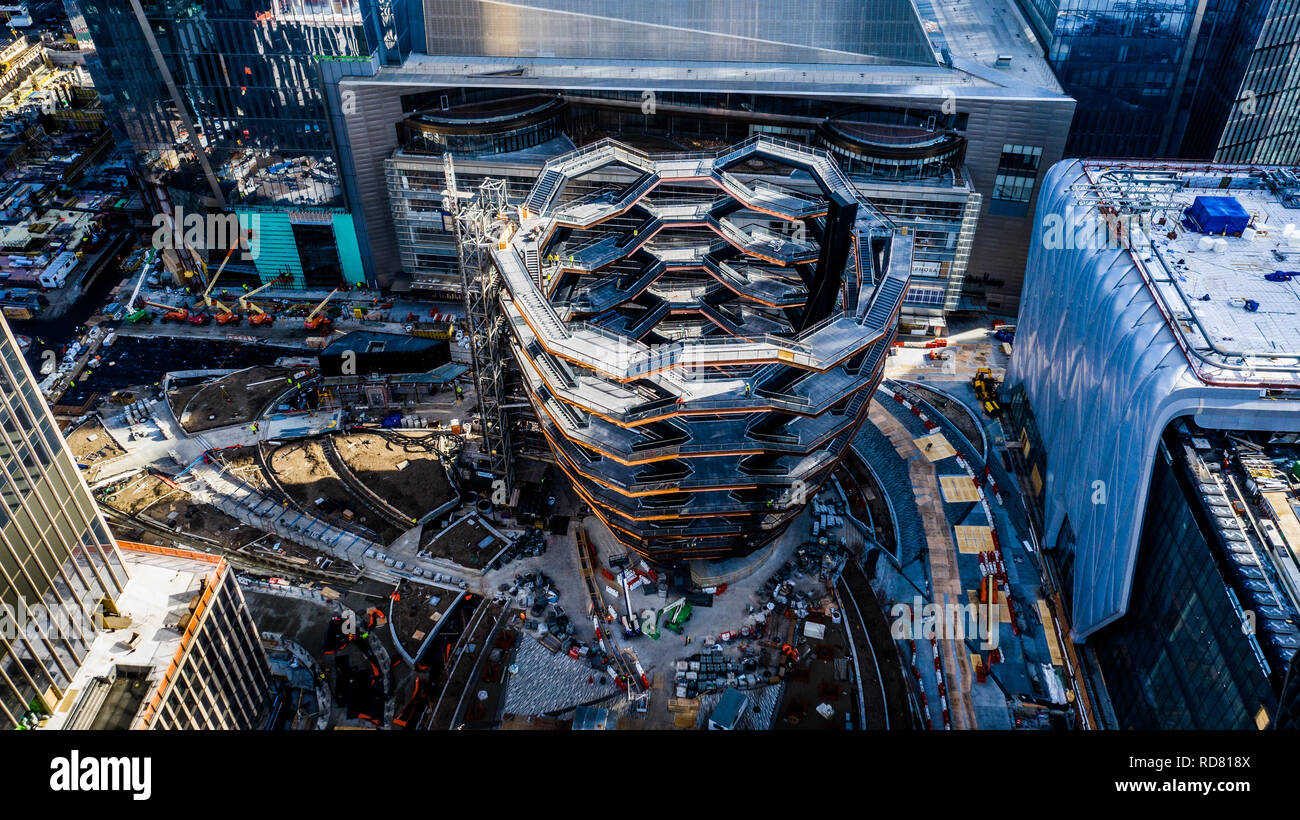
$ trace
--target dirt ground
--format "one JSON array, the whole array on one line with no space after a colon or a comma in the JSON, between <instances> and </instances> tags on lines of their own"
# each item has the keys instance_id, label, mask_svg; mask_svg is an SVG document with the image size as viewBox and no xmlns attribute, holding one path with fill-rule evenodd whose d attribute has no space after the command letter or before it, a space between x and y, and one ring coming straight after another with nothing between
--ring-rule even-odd
<instances>
[{"instance_id":1,"label":"dirt ground","mask_svg":"<svg viewBox=\"0 0 1300 820\"><path fill-rule=\"evenodd\" d=\"M507 544L485 528L475 515L460 520L438 539L433 538L443 529L436 520L427 522L422 532L420 548L438 557L448 558L462 566L481 570ZM481 549L477 546L483 539L491 537L492 543Z\"/></svg>"},{"instance_id":2,"label":"dirt ground","mask_svg":"<svg viewBox=\"0 0 1300 820\"><path fill-rule=\"evenodd\" d=\"M288 387L287 378L295 371L291 367L257 366L236 372L204 384L173 390L168 397L180 425L186 432L193 433L237 423L250 423L268 402Z\"/></svg>"},{"instance_id":3,"label":"dirt ground","mask_svg":"<svg viewBox=\"0 0 1300 820\"><path fill-rule=\"evenodd\" d=\"M180 524L184 532L213 539L232 549L240 548L259 537L262 533L211 507L192 503L188 493L172 488L156 477L147 475L129 481L103 498L109 506L131 515L143 515L166 525Z\"/></svg>"},{"instance_id":4,"label":"dirt ground","mask_svg":"<svg viewBox=\"0 0 1300 820\"><path fill-rule=\"evenodd\" d=\"M221 450L218 456L228 472L232 474L258 490L266 490L270 487L256 459L256 447L241 447Z\"/></svg>"},{"instance_id":5,"label":"dirt ground","mask_svg":"<svg viewBox=\"0 0 1300 820\"><path fill-rule=\"evenodd\" d=\"M418 518L441 506L453 497L453 491L436 453L430 451L436 444L436 437L406 436L396 433L390 434L393 439L405 438L409 441L394 441L372 432L336 436L334 442L343 461L359 480L394 507L412 518ZM398 469L403 461L407 466Z\"/></svg>"},{"instance_id":6,"label":"dirt ground","mask_svg":"<svg viewBox=\"0 0 1300 820\"><path fill-rule=\"evenodd\" d=\"M97 416L92 416L88 420L64 433L65 439L77 462L88 465L90 469L86 473L87 480L93 480L105 463L126 454L126 450L108 433Z\"/></svg>"},{"instance_id":7,"label":"dirt ground","mask_svg":"<svg viewBox=\"0 0 1300 820\"><path fill-rule=\"evenodd\" d=\"M313 440L305 440L277 447L267 458L267 463L286 492L301 508L332 522L342 525L357 524L372 530L386 543L391 542L402 532L376 516L369 516L329 465L320 442ZM344 510L353 511L354 517L350 519L344 514Z\"/></svg>"},{"instance_id":8,"label":"dirt ground","mask_svg":"<svg viewBox=\"0 0 1300 820\"><path fill-rule=\"evenodd\" d=\"M442 616L450 607L453 598L457 597L457 593L437 587L416 583L403 579L397 586L398 599L392 606L393 627L408 654L415 656L429 633L435 627Z\"/></svg>"}]
</instances>

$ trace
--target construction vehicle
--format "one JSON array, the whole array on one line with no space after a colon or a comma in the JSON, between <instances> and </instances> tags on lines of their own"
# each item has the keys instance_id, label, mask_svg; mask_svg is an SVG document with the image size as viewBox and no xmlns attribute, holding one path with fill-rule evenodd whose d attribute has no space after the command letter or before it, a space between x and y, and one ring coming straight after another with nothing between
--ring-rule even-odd
<instances>
[{"instance_id":1,"label":"construction vehicle","mask_svg":"<svg viewBox=\"0 0 1300 820\"><path fill-rule=\"evenodd\" d=\"M154 315L144 307L131 313L125 317L125 321L130 324L143 323L151 323Z\"/></svg>"},{"instance_id":2,"label":"construction vehicle","mask_svg":"<svg viewBox=\"0 0 1300 820\"><path fill-rule=\"evenodd\" d=\"M274 315L267 313L255 304L248 303L251 310L248 319L250 326L265 326L273 324L275 318Z\"/></svg>"},{"instance_id":3,"label":"construction vehicle","mask_svg":"<svg viewBox=\"0 0 1300 820\"><path fill-rule=\"evenodd\" d=\"M266 312L256 304L248 301L252 296L267 288L280 283L283 277L272 280L240 296L238 302L240 309L248 315L249 324L253 326L271 325L274 321L274 315Z\"/></svg>"},{"instance_id":4,"label":"construction vehicle","mask_svg":"<svg viewBox=\"0 0 1300 820\"><path fill-rule=\"evenodd\" d=\"M211 304L219 310L214 316L214 320L220 325L237 324L241 318L240 314L236 313L221 302L214 300Z\"/></svg>"},{"instance_id":5,"label":"construction vehicle","mask_svg":"<svg viewBox=\"0 0 1300 820\"><path fill-rule=\"evenodd\" d=\"M998 385L989 368L979 368L972 380L972 385L983 410L989 417L995 417L1000 414L1000 406L998 402Z\"/></svg>"},{"instance_id":6,"label":"construction vehicle","mask_svg":"<svg viewBox=\"0 0 1300 820\"><path fill-rule=\"evenodd\" d=\"M214 301L211 297L212 291L216 283L222 274L226 265L234 252L239 247L239 242L237 238L227 252L216 272L209 280L207 286L201 296L202 301L204 306L210 308L214 306ZM206 264L203 269L206 275Z\"/></svg>"},{"instance_id":7,"label":"construction vehicle","mask_svg":"<svg viewBox=\"0 0 1300 820\"><path fill-rule=\"evenodd\" d=\"M160 320L163 323L171 322L186 323L190 318L190 314L188 310L184 308L173 307L165 304L145 301L144 305L158 308L163 311Z\"/></svg>"},{"instance_id":8,"label":"construction vehicle","mask_svg":"<svg viewBox=\"0 0 1300 820\"><path fill-rule=\"evenodd\" d=\"M200 312L189 312L187 318L188 323L195 325L206 325L211 322L211 318L208 314Z\"/></svg>"},{"instance_id":9,"label":"construction vehicle","mask_svg":"<svg viewBox=\"0 0 1300 820\"><path fill-rule=\"evenodd\" d=\"M332 320L326 316L320 314L326 305L338 291L337 287L315 307L304 320L304 328L308 330L329 330L332 326Z\"/></svg>"},{"instance_id":10,"label":"construction vehicle","mask_svg":"<svg viewBox=\"0 0 1300 820\"><path fill-rule=\"evenodd\" d=\"M685 622L689 620L692 610L691 604L683 597L664 608L663 612L665 616L663 627L682 635Z\"/></svg>"}]
</instances>

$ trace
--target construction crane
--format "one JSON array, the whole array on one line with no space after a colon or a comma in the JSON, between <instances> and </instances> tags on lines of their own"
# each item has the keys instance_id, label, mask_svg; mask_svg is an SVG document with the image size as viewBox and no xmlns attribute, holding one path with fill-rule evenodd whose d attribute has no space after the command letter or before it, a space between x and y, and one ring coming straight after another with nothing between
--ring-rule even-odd
<instances>
[{"instance_id":1,"label":"construction crane","mask_svg":"<svg viewBox=\"0 0 1300 820\"><path fill-rule=\"evenodd\" d=\"M332 320L324 315L319 315L326 305L338 291L337 287L319 303L315 308L304 320L304 327L308 330L329 330L332 325Z\"/></svg>"}]
</instances>

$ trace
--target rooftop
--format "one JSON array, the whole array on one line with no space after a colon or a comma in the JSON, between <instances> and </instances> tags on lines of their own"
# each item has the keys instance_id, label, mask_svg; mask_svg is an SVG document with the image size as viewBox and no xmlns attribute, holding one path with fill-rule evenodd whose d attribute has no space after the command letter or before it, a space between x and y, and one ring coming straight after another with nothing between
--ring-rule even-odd
<instances>
[{"instance_id":1,"label":"rooftop","mask_svg":"<svg viewBox=\"0 0 1300 820\"><path fill-rule=\"evenodd\" d=\"M647 89L775 94L868 95L941 98L949 91L960 99L990 97L1009 99L1068 99L1053 78L1049 67L1036 51L1021 50L1008 67L995 67L997 54L985 60L986 53L975 49L978 59L954 52L953 65L810 64L735 62L674 62L647 60L564 60L545 58L451 57L412 54L401 66L382 68L376 76L349 78L349 82L364 84L378 83L510 86L522 88L599 88L641 90ZM989 42L988 55L998 50L997 39L989 35L977 42Z\"/></svg>"},{"instance_id":2,"label":"rooftop","mask_svg":"<svg viewBox=\"0 0 1300 820\"><path fill-rule=\"evenodd\" d=\"M1138 263L1197 374L1205 381L1300 387L1300 273L1288 281L1271 281L1265 276L1300 270L1300 237L1290 239L1300 218L1300 206L1288 205L1287 192L1265 168L1098 162L1084 163L1094 185L1089 200L1118 204L1121 216L1118 237L1131 230L1133 238L1125 244ZM1199 224L1192 209L1197 200L1213 208L1231 199L1244 212L1239 222Z\"/></svg>"},{"instance_id":3,"label":"rooftop","mask_svg":"<svg viewBox=\"0 0 1300 820\"><path fill-rule=\"evenodd\" d=\"M223 571L225 562L217 556L119 541L120 552L131 578L115 605L122 618L130 620L125 626L100 632L91 645L82 665L68 686L66 696L44 728L134 728L142 705L183 647L188 637L185 630L205 580Z\"/></svg>"}]
</instances>

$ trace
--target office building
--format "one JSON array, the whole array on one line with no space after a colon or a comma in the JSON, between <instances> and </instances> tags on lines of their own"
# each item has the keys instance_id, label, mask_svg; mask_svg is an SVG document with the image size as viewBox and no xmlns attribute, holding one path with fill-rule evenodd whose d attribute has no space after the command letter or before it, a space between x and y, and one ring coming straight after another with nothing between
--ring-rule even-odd
<instances>
[{"instance_id":1,"label":"office building","mask_svg":"<svg viewBox=\"0 0 1300 820\"><path fill-rule=\"evenodd\" d=\"M578 98L566 93L526 94L494 91L466 95L445 109L438 102L400 122L401 145L384 164L402 270L413 291L457 299L460 287L453 233L442 217L443 155L451 152L459 185L470 190L486 178L504 180L512 200L521 202L548 160L611 135L649 152L722 147L756 134L773 134L826 150L845 169L857 189L896 224L908 227L914 238L913 280L905 299L900 324L904 331L937 334L944 330L946 312L958 307L982 198L973 188L964 164L966 141L954 131L932 127L924 113L850 110L819 122L815 129L802 118L787 118L788 128L776 128L773 117L760 117L740 107L716 118L700 112L726 109L725 95L674 95L655 101L662 109L657 126L647 130L639 97ZM569 181L570 195L618 182L625 169L606 168ZM817 187L811 177L796 170L781 183L815 195Z\"/></svg>"},{"instance_id":2,"label":"office building","mask_svg":"<svg viewBox=\"0 0 1300 820\"><path fill-rule=\"evenodd\" d=\"M222 557L184 550L118 541L120 553L132 578L105 616L105 629L97 636L68 689L67 695L44 729L150 729L173 730L250 729L258 727L271 690L271 672L267 655L230 566Z\"/></svg>"},{"instance_id":3,"label":"office building","mask_svg":"<svg viewBox=\"0 0 1300 820\"><path fill-rule=\"evenodd\" d=\"M1097 666L1089 683L1109 696L1115 725L1127 728L1261 728L1268 725L1300 645L1296 608L1300 600L1300 534L1296 482L1300 475L1300 326L1293 319L1300 278L1290 273L1300 252L1300 178L1286 170L1266 167L1070 160L1054 167L1045 179L1014 350L1006 381L1009 421L1047 561L1071 613L1073 635Z\"/></svg>"},{"instance_id":4,"label":"office building","mask_svg":"<svg viewBox=\"0 0 1300 820\"><path fill-rule=\"evenodd\" d=\"M411 53L398 64L329 61L320 64L341 164L342 185L357 223L367 275L380 284L435 293L455 284L439 211L440 153L449 151L476 175L494 170L525 192L546 160L610 135L654 151L714 150L765 132L833 152L856 186L902 225L916 218L917 226L917 288L906 309L918 327L956 307L1014 312L1018 301L1033 203L1042 171L1060 157L1074 102L1060 88L1013 2L993 0L962 6L815 0L796 9L774 1L704 4L675 0L655 3L538 1L504 4L460 0L424 0L422 22L407 11Z\"/></svg>"},{"instance_id":5,"label":"office building","mask_svg":"<svg viewBox=\"0 0 1300 820\"><path fill-rule=\"evenodd\" d=\"M128 572L76 464L70 454L5 321L0 319L0 518L0 602L4 605L0 637L0 722L7 727L18 726L50 711L62 699L95 639L92 615L100 600L117 598L128 583Z\"/></svg>"},{"instance_id":6,"label":"office building","mask_svg":"<svg viewBox=\"0 0 1300 820\"><path fill-rule=\"evenodd\" d=\"M234 259L228 268L231 279L268 282L284 275L297 288L324 288L365 281L356 232L342 189L317 66L324 60L387 60L403 43L389 0L226 0L69 0L70 19L124 155L136 159L146 200L155 213L236 213L244 226L257 225L257 252L252 260ZM173 263L183 272L198 269L197 260L184 255ZM192 248L196 257L223 256L225 248Z\"/></svg>"},{"instance_id":7,"label":"office building","mask_svg":"<svg viewBox=\"0 0 1300 820\"><path fill-rule=\"evenodd\" d=\"M864 201L827 153L762 134L727 149L652 155L608 139L549 161L520 206L518 229L493 256L503 284L500 299L525 391L557 463L592 510L628 549L660 561L743 557L777 538L822 486L862 424L883 369L912 267L913 236ZM791 168L811 178L816 194L783 185ZM623 174L596 189L569 183L616 169Z\"/></svg>"},{"instance_id":8,"label":"office building","mask_svg":"<svg viewBox=\"0 0 1300 820\"><path fill-rule=\"evenodd\" d=\"M1020 0L1065 91L1079 101L1066 149L1066 156L1172 157L1234 163L1300 164L1300 80L1292 69L1300 49L1300 3L1295 0L1232 0L1214 5L1183 0L1162 3L1109 0Z\"/></svg>"},{"instance_id":9,"label":"office building","mask_svg":"<svg viewBox=\"0 0 1300 820\"><path fill-rule=\"evenodd\" d=\"M0 518L0 725L10 728L251 728L269 687L268 663L232 573L220 557L114 541L4 320L0 321Z\"/></svg>"}]
</instances>

